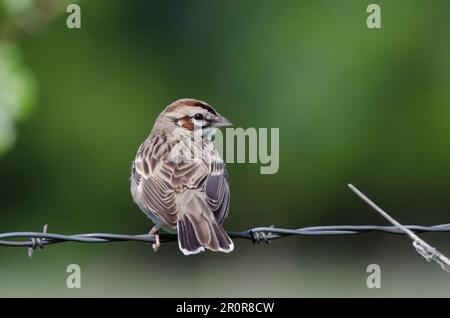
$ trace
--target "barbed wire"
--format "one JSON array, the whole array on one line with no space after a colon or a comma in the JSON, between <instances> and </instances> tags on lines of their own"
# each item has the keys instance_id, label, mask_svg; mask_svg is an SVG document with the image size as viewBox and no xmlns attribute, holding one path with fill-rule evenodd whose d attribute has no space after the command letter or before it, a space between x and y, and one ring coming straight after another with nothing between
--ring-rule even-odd
<instances>
[{"instance_id":1,"label":"barbed wire","mask_svg":"<svg viewBox=\"0 0 450 318\"><path fill-rule=\"evenodd\" d=\"M150 234L141 234L137 235L125 234L103 233L90 233L69 235L50 233L46 232L48 228L45 224L43 232L18 232L0 233L0 246L38 248L42 248L48 245L57 244L66 242L87 243L111 243L129 241L133 241L147 243L155 243L155 237ZM360 225L335 225L333 226L315 226L292 229L273 227L258 227L239 232L227 231L228 235L234 239L246 239L258 244L262 242L269 243L273 240L280 239L289 236L321 236L344 235L351 235L362 234L372 232L381 232L400 235L405 234L402 230L394 226ZM415 233L438 232L450 232L450 223L430 226L411 225L405 226ZM177 234L161 233L160 236L162 242L169 242L177 240ZM17 240L25 237L28 240Z\"/></svg>"},{"instance_id":2,"label":"barbed wire","mask_svg":"<svg viewBox=\"0 0 450 318\"><path fill-rule=\"evenodd\" d=\"M290 236L321 236L344 235L354 235L372 232L382 232L392 234L407 235L413 241L413 245L417 252L429 262L434 261L440 265L444 270L450 272L450 260L436 249L417 236L418 233L437 232L450 232L450 223L429 226L415 225L404 225L398 222L378 206L353 185L349 184L350 189L364 201L390 222L394 226L362 225L345 225L323 226L313 226L294 229L280 228L272 226L268 227L258 227L239 232L227 232L232 239L246 239L258 244L262 242L269 243L273 240L279 239ZM68 235L48 233L48 226L45 224L42 232L18 232L0 233L0 246L17 247L27 247L30 258L36 248L43 249L46 245L58 244L66 242L89 243L109 243L129 241L133 241L147 243L156 243L155 236L151 234L132 235L128 234L100 233L92 233ZM159 238L163 242L177 241L177 234L161 233ZM19 240L24 238L27 240Z\"/></svg>"}]
</instances>

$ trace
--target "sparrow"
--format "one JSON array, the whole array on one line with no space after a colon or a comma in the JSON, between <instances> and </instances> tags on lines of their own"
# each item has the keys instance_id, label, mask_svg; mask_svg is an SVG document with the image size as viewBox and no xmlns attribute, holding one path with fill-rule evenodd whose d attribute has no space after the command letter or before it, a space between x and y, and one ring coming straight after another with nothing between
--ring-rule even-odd
<instances>
[{"instance_id":1,"label":"sparrow","mask_svg":"<svg viewBox=\"0 0 450 318\"><path fill-rule=\"evenodd\" d=\"M204 101L186 98L178 100L166 107L156 120L150 134L139 148L131 169L131 193L134 201L139 207L155 224L149 233L155 237L153 248L156 252L160 246L160 229L170 233L177 233L179 249L186 255L196 254L206 250L230 253L234 248L234 244L222 226L225 219L228 215L230 200L230 192L228 176L225 165L214 145L212 139L218 128L231 126L231 122L215 111L213 107Z\"/></svg>"}]
</instances>

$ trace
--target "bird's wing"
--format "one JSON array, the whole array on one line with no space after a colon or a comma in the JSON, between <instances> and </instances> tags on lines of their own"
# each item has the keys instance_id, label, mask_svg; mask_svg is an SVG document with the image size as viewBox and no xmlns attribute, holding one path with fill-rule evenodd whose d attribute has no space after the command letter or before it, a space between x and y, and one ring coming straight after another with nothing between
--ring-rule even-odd
<instances>
[{"instance_id":1,"label":"bird's wing","mask_svg":"<svg viewBox=\"0 0 450 318\"><path fill-rule=\"evenodd\" d=\"M224 164L223 169L223 173L218 175L209 175L206 180L205 189L208 204L215 216L220 225L222 224L227 216L229 211L230 195L228 175Z\"/></svg>"},{"instance_id":2,"label":"bird's wing","mask_svg":"<svg viewBox=\"0 0 450 318\"><path fill-rule=\"evenodd\" d=\"M165 158L170 151L172 146L164 136L158 135L151 137L144 142L139 149L132 167L132 192L135 202L139 205L141 209L152 217L160 220L170 227L175 228L178 220L176 203L174 193L174 188L170 177L172 168L170 162L166 162Z\"/></svg>"}]
</instances>

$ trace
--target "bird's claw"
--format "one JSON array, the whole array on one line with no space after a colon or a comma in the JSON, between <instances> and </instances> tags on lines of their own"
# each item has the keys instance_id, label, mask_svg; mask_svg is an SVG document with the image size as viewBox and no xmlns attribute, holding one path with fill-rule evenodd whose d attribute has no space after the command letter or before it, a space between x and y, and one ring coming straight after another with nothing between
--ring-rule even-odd
<instances>
[{"instance_id":1,"label":"bird's claw","mask_svg":"<svg viewBox=\"0 0 450 318\"><path fill-rule=\"evenodd\" d=\"M157 252L159 249L161 245L159 229L161 228L157 225L151 229L149 233L149 235L153 235L154 237L155 242L152 245L152 249L153 247L154 252Z\"/></svg>"},{"instance_id":2,"label":"bird's claw","mask_svg":"<svg viewBox=\"0 0 450 318\"><path fill-rule=\"evenodd\" d=\"M159 233L155 233L154 235L155 239L155 243L152 244L152 247L155 253L158 251L161 245Z\"/></svg>"}]
</instances>

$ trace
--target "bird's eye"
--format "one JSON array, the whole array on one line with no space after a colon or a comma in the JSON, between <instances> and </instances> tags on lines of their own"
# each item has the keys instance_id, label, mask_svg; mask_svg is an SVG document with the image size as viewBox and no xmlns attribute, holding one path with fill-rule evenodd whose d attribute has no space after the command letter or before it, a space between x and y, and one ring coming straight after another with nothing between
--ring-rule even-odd
<instances>
[{"instance_id":1,"label":"bird's eye","mask_svg":"<svg viewBox=\"0 0 450 318\"><path fill-rule=\"evenodd\" d=\"M199 120L203 120L204 118L202 114L198 113L194 115L194 119Z\"/></svg>"}]
</instances>

